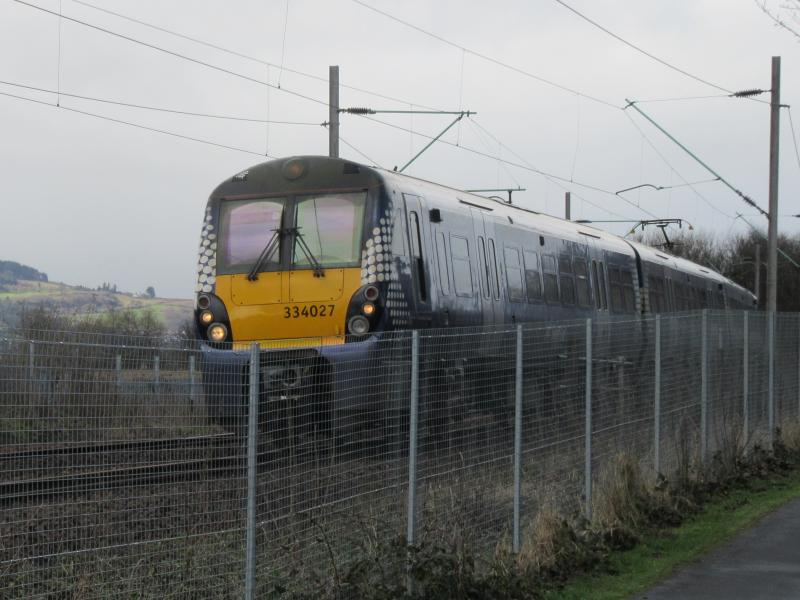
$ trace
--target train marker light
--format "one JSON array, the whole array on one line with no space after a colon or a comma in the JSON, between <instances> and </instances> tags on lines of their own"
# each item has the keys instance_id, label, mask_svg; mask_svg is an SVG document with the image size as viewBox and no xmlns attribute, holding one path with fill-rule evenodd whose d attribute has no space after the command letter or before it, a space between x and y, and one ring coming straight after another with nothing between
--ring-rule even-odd
<instances>
[{"instance_id":1,"label":"train marker light","mask_svg":"<svg viewBox=\"0 0 800 600\"><path fill-rule=\"evenodd\" d=\"M295 180L301 177L306 172L306 166L303 160L296 157L295 159L291 159L285 162L282 168L282 172L285 178L291 180Z\"/></svg>"},{"instance_id":2,"label":"train marker light","mask_svg":"<svg viewBox=\"0 0 800 600\"><path fill-rule=\"evenodd\" d=\"M201 309L205 309L209 308L210 304L210 299L208 296L204 295L200 295L197 299L197 306Z\"/></svg>"},{"instance_id":3,"label":"train marker light","mask_svg":"<svg viewBox=\"0 0 800 600\"><path fill-rule=\"evenodd\" d=\"M205 325L207 325L211 323L214 319L212 312L208 310L205 310L200 313L200 321Z\"/></svg>"},{"instance_id":4,"label":"train marker light","mask_svg":"<svg viewBox=\"0 0 800 600\"><path fill-rule=\"evenodd\" d=\"M374 304L370 302L367 302L362 305L362 311L366 316L370 316L374 314L376 309Z\"/></svg>"}]
</instances>

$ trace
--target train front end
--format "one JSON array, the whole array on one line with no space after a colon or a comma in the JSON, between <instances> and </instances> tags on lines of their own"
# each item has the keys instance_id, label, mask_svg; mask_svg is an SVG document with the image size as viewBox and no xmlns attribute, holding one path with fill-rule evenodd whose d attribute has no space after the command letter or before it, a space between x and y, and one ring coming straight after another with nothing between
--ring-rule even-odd
<instances>
[{"instance_id":1,"label":"train front end","mask_svg":"<svg viewBox=\"0 0 800 600\"><path fill-rule=\"evenodd\" d=\"M243 420L250 347L254 342L261 346L260 363L264 410L278 410L267 420L280 429L284 420L317 424L330 411L337 387L344 384L336 380L336 361L366 359L375 343L374 334L384 329L384 300L388 281L389 239L380 178L371 169L342 160L323 157L295 157L260 164L225 181L210 195L204 219L199 253L195 318L198 335L204 343L204 386L211 414L226 426L239 427ZM296 406L301 397L305 406Z\"/></svg>"}]
</instances>

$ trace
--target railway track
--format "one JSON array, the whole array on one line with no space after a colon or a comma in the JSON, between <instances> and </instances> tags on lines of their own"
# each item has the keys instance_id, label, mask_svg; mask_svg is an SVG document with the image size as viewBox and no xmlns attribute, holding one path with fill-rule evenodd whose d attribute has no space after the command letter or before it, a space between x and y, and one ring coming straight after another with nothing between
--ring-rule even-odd
<instances>
[{"instance_id":1,"label":"railway track","mask_svg":"<svg viewBox=\"0 0 800 600\"><path fill-rule=\"evenodd\" d=\"M194 452L202 452L203 456L181 460L158 460L136 464L116 464L109 466L85 468L73 472L0 482L0 504L37 501L56 496L88 493L126 487L153 484L190 481L214 473L228 473L242 468L244 455L233 434L215 435L98 443L78 445L46 445L7 452L0 452L0 463L53 456L85 456L116 452L124 452L137 457L147 457L148 453L182 449Z\"/></svg>"},{"instance_id":2,"label":"railway track","mask_svg":"<svg viewBox=\"0 0 800 600\"><path fill-rule=\"evenodd\" d=\"M156 451L190 447L201 447L208 444L232 443L235 436L231 433L224 433L201 436L187 436L169 438L104 442L95 442L87 444L54 444L26 445L24 449L5 450L0 448L0 463L12 461L58 456L101 454L112 452Z\"/></svg>"}]
</instances>

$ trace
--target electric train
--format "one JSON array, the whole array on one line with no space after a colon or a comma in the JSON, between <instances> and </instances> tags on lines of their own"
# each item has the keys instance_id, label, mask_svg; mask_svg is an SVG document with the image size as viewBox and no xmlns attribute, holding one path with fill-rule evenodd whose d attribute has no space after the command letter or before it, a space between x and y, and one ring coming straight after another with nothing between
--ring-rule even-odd
<instances>
[{"instance_id":1,"label":"electric train","mask_svg":"<svg viewBox=\"0 0 800 600\"><path fill-rule=\"evenodd\" d=\"M250 344L260 344L262 381L266 401L279 399L300 422L344 414L370 393L364 390L354 395L353 364L368 365L380 359L381 340L398 330L506 325L537 321L557 321L609 315L631 316L701 309L753 309L756 299L750 292L710 269L583 224L559 219L509 204L405 175L336 158L303 155L261 163L226 180L213 191L206 206L199 253L195 318L199 337L204 343L204 381L213 415L226 424L241 417L241 392L245 393ZM305 409L290 408L292 395L308 399Z\"/></svg>"}]
</instances>

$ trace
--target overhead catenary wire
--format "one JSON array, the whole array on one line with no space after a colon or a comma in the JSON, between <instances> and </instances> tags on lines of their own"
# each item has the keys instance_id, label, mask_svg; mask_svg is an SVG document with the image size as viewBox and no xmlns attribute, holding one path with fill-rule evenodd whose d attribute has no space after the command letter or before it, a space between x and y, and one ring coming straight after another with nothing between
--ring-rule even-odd
<instances>
[{"instance_id":1,"label":"overhead catenary wire","mask_svg":"<svg viewBox=\"0 0 800 600\"><path fill-rule=\"evenodd\" d=\"M727 99L733 96L730 94L715 94L711 95L690 96L642 99L636 101L641 104L648 103L658 103L673 102L688 101L712 99Z\"/></svg>"},{"instance_id":2,"label":"overhead catenary wire","mask_svg":"<svg viewBox=\"0 0 800 600\"><path fill-rule=\"evenodd\" d=\"M798 168L800 168L800 150L798 150L798 144L794 126L793 123L791 111L791 107L787 105L784 105L787 110L787 113L789 118L790 130L793 142L796 157L798 165Z\"/></svg>"},{"instance_id":3,"label":"overhead catenary wire","mask_svg":"<svg viewBox=\"0 0 800 600\"><path fill-rule=\"evenodd\" d=\"M60 96L125 107L182 115L215 119L260 123L319 127L321 123L313 122L270 120L266 119L190 111L140 104L65 92L3 80L0 80L0 84L20 88L47 93L56 94Z\"/></svg>"},{"instance_id":4,"label":"overhead catenary wire","mask_svg":"<svg viewBox=\"0 0 800 600\"><path fill-rule=\"evenodd\" d=\"M647 215L653 218L658 218L656 215L632 202L625 198L620 196L614 192L600 188L588 186L575 180L571 176L569 179L563 178L550 174L548 176L566 183L569 183L597 191L607 194L612 195ZM473 120L476 126L480 127L488 134L499 143L497 137L491 134L483 127L475 121ZM513 151L504 144L503 147L510 151L519 159L521 158L519 154ZM587 202L589 202L583 198L578 198ZM562 188L566 190L568 188Z\"/></svg>"},{"instance_id":5,"label":"overhead catenary wire","mask_svg":"<svg viewBox=\"0 0 800 600\"><path fill-rule=\"evenodd\" d=\"M453 147L462 149L467 152L493 160L500 160L509 165L550 177L595 191L614 196L612 191L588 184L577 181L570 181L568 178L560 176L526 165L503 159L494 155L483 152L476 149L454 143L440 138L438 142ZM362 118L395 129L432 140L434 136L417 131L412 131L404 127L369 116L365 115L356 115Z\"/></svg>"},{"instance_id":6,"label":"overhead catenary wire","mask_svg":"<svg viewBox=\"0 0 800 600\"><path fill-rule=\"evenodd\" d=\"M60 14L60 18L86 27L151 49L179 59L245 80L259 85L271 87L293 96L321 105L327 106L327 101L316 98L285 88L281 88L268 82L188 56L136 38L122 34L106 28L72 17ZM17 3L48 14L59 16L56 12L23 0L11 0Z\"/></svg>"},{"instance_id":7,"label":"overhead catenary wire","mask_svg":"<svg viewBox=\"0 0 800 600\"><path fill-rule=\"evenodd\" d=\"M289 7L290 0L286 0L285 7L285 14L281 50L281 57L280 68L278 74L277 87L280 88L281 86L281 81L283 73L283 69L285 58L285 53L287 33L288 29Z\"/></svg>"},{"instance_id":8,"label":"overhead catenary wire","mask_svg":"<svg viewBox=\"0 0 800 600\"><path fill-rule=\"evenodd\" d=\"M0 92L0 95L53 108L96 118L141 129L207 145L263 157L272 158L276 158L264 153L251 150L182 134L148 126L99 114L59 105L44 101L5 92Z\"/></svg>"},{"instance_id":9,"label":"overhead catenary wire","mask_svg":"<svg viewBox=\"0 0 800 600\"><path fill-rule=\"evenodd\" d=\"M628 103L626 107L632 107L647 120L696 161L740 197L743 201L757 210L764 216L768 218L768 213L763 209L752 199L730 183L701 159L656 122L639 108L634 101L626 100Z\"/></svg>"},{"instance_id":10,"label":"overhead catenary wire","mask_svg":"<svg viewBox=\"0 0 800 600\"><path fill-rule=\"evenodd\" d=\"M72 0L73 2L136 24L170 35L234 56L300 76L327 84L328 78L291 68L284 65L271 62L255 56L234 50L170 29L89 3L83 0ZM400 103L405 105L412 104L431 110L436 110L435 107L426 106L422 104L412 102L372 90L350 85L340 82L340 87L375 97Z\"/></svg>"},{"instance_id":11,"label":"overhead catenary wire","mask_svg":"<svg viewBox=\"0 0 800 600\"><path fill-rule=\"evenodd\" d=\"M659 156L666 166L684 182L682 185L690 187L696 196L702 200L713 210L729 219L733 219L734 217L720 209L693 187L700 183L705 183L719 180L718 176L710 180L705 180L698 182L690 182L678 171L674 167L658 149L652 141L626 111L625 114L629 121L653 151ZM666 186L670 188L680 187L678 186Z\"/></svg>"},{"instance_id":12,"label":"overhead catenary wire","mask_svg":"<svg viewBox=\"0 0 800 600\"><path fill-rule=\"evenodd\" d=\"M392 20L407 27L466 53L519 74L563 91L582 96L594 102L616 109L622 108L618 104L569 87L543 77L480 52L471 49L447 39L440 35L413 24L375 7L361 0L350 0L367 9Z\"/></svg>"},{"instance_id":13,"label":"overhead catenary wire","mask_svg":"<svg viewBox=\"0 0 800 600\"><path fill-rule=\"evenodd\" d=\"M508 146L502 143L498 138L479 123L476 119L472 118L469 122L484 133L514 156L531 170L543 176L549 182L559 187L565 191L569 191L578 199L613 216L623 219L627 219L627 217L595 203L585 198L565 185L571 183L578 185L582 185L581 184L563 179L559 179L538 169L518 153ZM514 166L510 161L498 158L499 161ZM612 194L611 191L595 189L603 193ZM637 209L641 210L638 206Z\"/></svg>"},{"instance_id":14,"label":"overhead catenary wire","mask_svg":"<svg viewBox=\"0 0 800 600\"><path fill-rule=\"evenodd\" d=\"M271 88L280 89L284 92L307 100L322 105L327 105L325 101L284 88L280 88L262 80L245 75L180 53L169 50L160 46L139 40L130 36L124 35L102 27L72 17L64 16L47 9L23 0L13 0L14 2L64 19L93 29L152 49L193 63L202 66L256 83ZM435 34L422 30L411 24L395 18L388 14L374 8L359 0L352 0L356 3L394 19L402 23L407 26L417 29L442 41L460 48L466 53L472 54L528 76L567 91L607 105L616 108L623 108L612 103L603 101L588 94L562 86L553 82L540 78L534 74L526 72L522 70L471 50L448 41ZM604 193L610 194L610 191L576 181L571 181L576 185ZM539 170L528 167L524 165L515 164L509 161L503 161L507 164L539 173ZM493 160L497 160L497 158L473 149L465 148L467 151L485 156ZM565 178L552 174L547 175L562 181L570 181ZM77 2L93 8L97 8L88 3L75 0ZM102 118L107 118L100 115L95 115L86 111L76 111L81 112ZM144 128L144 126L126 122L126 124ZM172 133L152 128L155 131L161 131L170 135ZM260 155L265 155L261 153L255 153L248 150L243 151ZM368 93L373 93L366 90L359 90ZM194 139L189 136L181 136L190 139ZM446 141L442 143L454 145ZM242 150L234 147L230 147L234 149ZM125 121L118 120L120 123ZM219 146L226 147L224 144ZM318 78L324 81L324 78Z\"/></svg>"},{"instance_id":15,"label":"overhead catenary wire","mask_svg":"<svg viewBox=\"0 0 800 600\"><path fill-rule=\"evenodd\" d=\"M726 88L711 82L701 77L695 75L668 62L632 43L611 31L596 21L579 11L562 0L553 0L557 3L600 30L627 46L668 68L694 80L716 89L730 94L732 91Z\"/></svg>"},{"instance_id":16,"label":"overhead catenary wire","mask_svg":"<svg viewBox=\"0 0 800 600\"><path fill-rule=\"evenodd\" d=\"M371 158L358 148L354 145L349 142L340 135L339 140L355 152L360 156L365 159L370 163L380 168L384 168L383 166L373 159Z\"/></svg>"}]
</instances>

